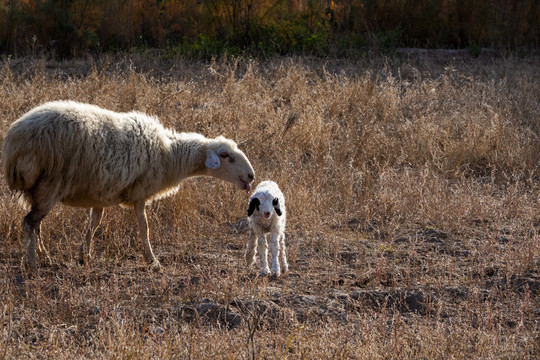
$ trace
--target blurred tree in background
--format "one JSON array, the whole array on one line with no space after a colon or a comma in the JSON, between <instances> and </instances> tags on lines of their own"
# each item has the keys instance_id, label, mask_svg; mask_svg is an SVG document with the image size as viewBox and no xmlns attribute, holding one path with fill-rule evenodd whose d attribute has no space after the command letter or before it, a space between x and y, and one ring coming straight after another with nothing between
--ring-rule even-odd
<instances>
[{"instance_id":1,"label":"blurred tree in background","mask_svg":"<svg viewBox=\"0 0 540 360\"><path fill-rule=\"evenodd\" d=\"M164 49L168 53L195 56L210 56L225 53L267 56L274 54L309 54L321 56L345 56L366 46L381 49L403 47L467 48L471 46L510 49L537 49L540 43L540 0L338 0L334 1L320 0L0 0L0 52L21 55L33 54L46 51L60 57L78 56L86 52L156 48Z\"/></svg>"}]
</instances>

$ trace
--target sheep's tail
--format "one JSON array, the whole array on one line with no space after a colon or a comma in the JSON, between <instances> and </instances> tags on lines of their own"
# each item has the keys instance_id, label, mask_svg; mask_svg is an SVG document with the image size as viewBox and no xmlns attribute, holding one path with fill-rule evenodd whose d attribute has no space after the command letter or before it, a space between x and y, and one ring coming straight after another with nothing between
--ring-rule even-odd
<instances>
[{"instance_id":1,"label":"sheep's tail","mask_svg":"<svg viewBox=\"0 0 540 360\"><path fill-rule=\"evenodd\" d=\"M10 189L16 192L22 191L24 188L24 183L25 183L23 174L20 174L17 168L17 163L16 159L4 159L4 173L6 181Z\"/></svg>"},{"instance_id":2,"label":"sheep's tail","mask_svg":"<svg viewBox=\"0 0 540 360\"><path fill-rule=\"evenodd\" d=\"M34 185L38 177L31 175L36 171L31 171L34 167L34 162L32 157L21 154L19 151L13 151L13 150L9 143L5 143L3 154L4 156L4 174L9 188L15 191L25 191L31 189Z\"/></svg>"},{"instance_id":3,"label":"sheep's tail","mask_svg":"<svg viewBox=\"0 0 540 360\"><path fill-rule=\"evenodd\" d=\"M9 188L13 191L13 197L17 198L22 204L27 204L31 203L31 199L30 190L35 185L36 179L34 178L29 178L25 172L24 172L22 167L18 166L20 159L14 158L4 158L4 172L5 178Z\"/></svg>"},{"instance_id":4,"label":"sheep's tail","mask_svg":"<svg viewBox=\"0 0 540 360\"><path fill-rule=\"evenodd\" d=\"M31 203L31 193L44 169L39 164L36 154L28 150L30 147L23 141L17 141L17 137L11 137L9 131L4 140L2 152L3 158L4 176L9 188L14 192L14 195L24 202ZM36 151L40 151L39 147Z\"/></svg>"}]
</instances>

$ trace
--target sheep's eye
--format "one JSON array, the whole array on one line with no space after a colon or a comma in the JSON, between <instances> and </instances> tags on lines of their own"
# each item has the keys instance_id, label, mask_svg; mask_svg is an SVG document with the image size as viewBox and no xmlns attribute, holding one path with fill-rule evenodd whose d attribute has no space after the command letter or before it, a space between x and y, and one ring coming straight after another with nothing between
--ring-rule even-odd
<instances>
[{"instance_id":1,"label":"sheep's eye","mask_svg":"<svg viewBox=\"0 0 540 360\"><path fill-rule=\"evenodd\" d=\"M278 205L279 199L278 198L274 198L272 202L273 206L274 206Z\"/></svg>"},{"instance_id":2,"label":"sheep's eye","mask_svg":"<svg viewBox=\"0 0 540 360\"><path fill-rule=\"evenodd\" d=\"M226 152L221 152L220 155L221 158L225 158L229 157L229 154Z\"/></svg>"}]
</instances>

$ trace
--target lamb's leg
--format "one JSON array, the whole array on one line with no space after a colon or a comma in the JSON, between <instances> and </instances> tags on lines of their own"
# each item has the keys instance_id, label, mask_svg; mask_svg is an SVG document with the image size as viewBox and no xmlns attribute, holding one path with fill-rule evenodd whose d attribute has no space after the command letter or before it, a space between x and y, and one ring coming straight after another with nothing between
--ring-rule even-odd
<instances>
[{"instance_id":1,"label":"lamb's leg","mask_svg":"<svg viewBox=\"0 0 540 360\"><path fill-rule=\"evenodd\" d=\"M267 261L268 251L268 249L266 237L264 234L260 234L259 236L258 234L258 251L260 259L260 274L263 275L268 275L270 272Z\"/></svg>"},{"instance_id":2,"label":"lamb's leg","mask_svg":"<svg viewBox=\"0 0 540 360\"><path fill-rule=\"evenodd\" d=\"M280 234L279 240L281 259L283 273L287 273L288 271L288 266L286 254L285 240L285 236L282 232L282 234Z\"/></svg>"},{"instance_id":3,"label":"lamb's leg","mask_svg":"<svg viewBox=\"0 0 540 360\"><path fill-rule=\"evenodd\" d=\"M272 232L270 238L270 242L269 247L270 245L271 259L271 267L272 271L276 276L280 276L279 254L280 252L280 233L276 233Z\"/></svg>"},{"instance_id":4,"label":"lamb's leg","mask_svg":"<svg viewBox=\"0 0 540 360\"><path fill-rule=\"evenodd\" d=\"M149 232L146 214L145 209L145 205L144 200L135 204L134 207L135 214L138 222L141 239L142 241L144 257L146 261L150 266L150 270L161 270L161 266L159 262L153 253L151 245L149 239Z\"/></svg>"},{"instance_id":5,"label":"lamb's leg","mask_svg":"<svg viewBox=\"0 0 540 360\"><path fill-rule=\"evenodd\" d=\"M22 233L23 244L27 252L27 260L28 264L33 271L37 270L36 247L36 239L39 239L40 233L40 225L42 220L51 210L54 204L48 206L43 204L35 203L32 206L31 210L25 217L22 224L23 234Z\"/></svg>"},{"instance_id":6,"label":"lamb's leg","mask_svg":"<svg viewBox=\"0 0 540 360\"><path fill-rule=\"evenodd\" d=\"M92 240L96 230L99 225L101 221L103 212L103 208L91 208L90 211L89 227L88 231L86 235L86 239L81 242L80 251L80 264L84 263L85 258L90 259L92 251Z\"/></svg>"},{"instance_id":7,"label":"lamb's leg","mask_svg":"<svg viewBox=\"0 0 540 360\"><path fill-rule=\"evenodd\" d=\"M250 230L250 235L246 250L245 256L247 267L251 267L254 264L255 260L256 253L257 237L253 230Z\"/></svg>"}]
</instances>

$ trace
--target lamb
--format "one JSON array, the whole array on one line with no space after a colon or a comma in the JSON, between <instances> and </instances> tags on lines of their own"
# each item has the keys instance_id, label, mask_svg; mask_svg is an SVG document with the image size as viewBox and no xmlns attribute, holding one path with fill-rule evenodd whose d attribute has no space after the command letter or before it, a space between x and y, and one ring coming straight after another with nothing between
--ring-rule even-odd
<instances>
[{"instance_id":1,"label":"lamb","mask_svg":"<svg viewBox=\"0 0 540 360\"><path fill-rule=\"evenodd\" d=\"M80 247L80 262L90 258L92 251L92 238L101 221L104 207L118 205L132 207L137 220L145 259L152 269L161 269L160 263L154 255L150 242L145 205L157 199L171 195L177 191L183 179L200 176L212 176L234 184L239 188L249 192L255 175L249 160L233 141L220 136L212 140L196 133L179 133L163 127L159 120L139 112L117 113L93 105L68 101L57 101L43 104L30 111L14 122L8 130L3 142L4 175L10 188L21 196L31 209L22 222L22 239L27 252L27 262L32 269L36 270L36 237L39 241L40 223L58 202L77 207L90 208L89 227Z\"/></svg>"},{"instance_id":2,"label":"lamb","mask_svg":"<svg viewBox=\"0 0 540 360\"><path fill-rule=\"evenodd\" d=\"M286 215L285 200L283 195L277 184L272 181L263 181L258 185L250 198L248 213L248 219L250 230L250 236L245 255L248 267L254 264L257 250L260 258L260 275L268 275L270 271L267 261L267 253L268 255L266 234L270 232L271 269L274 276L280 276L281 272L286 273L288 272L288 265L286 257L285 236ZM279 260L281 260L282 266L282 272L281 270Z\"/></svg>"}]
</instances>

